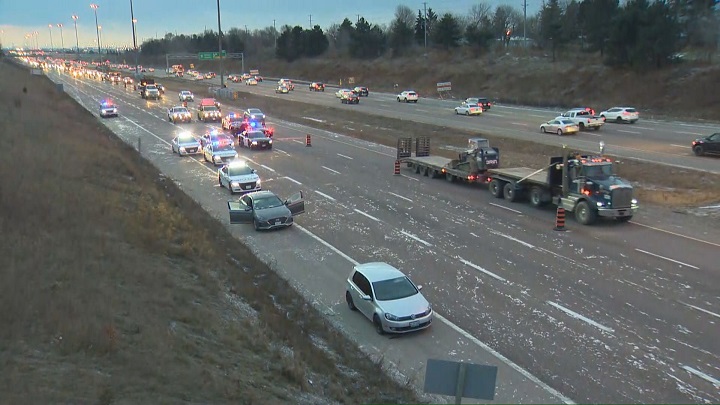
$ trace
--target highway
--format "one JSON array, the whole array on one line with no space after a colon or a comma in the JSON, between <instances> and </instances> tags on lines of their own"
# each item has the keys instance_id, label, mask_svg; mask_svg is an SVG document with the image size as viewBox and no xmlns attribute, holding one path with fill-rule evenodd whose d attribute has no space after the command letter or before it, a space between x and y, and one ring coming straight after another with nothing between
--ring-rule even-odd
<instances>
[{"instance_id":1,"label":"highway","mask_svg":"<svg viewBox=\"0 0 720 405\"><path fill-rule=\"evenodd\" d=\"M629 224L610 222L586 228L569 221L570 232L552 231L554 212L492 198L487 191L418 176L403 167L402 176L394 176L389 168L395 152L391 148L271 118L273 111L264 111L277 129L274 151L238 151L258 169L265 187L285 197L300 189L306 194L306 211L291 230L257 233L249 226L229 226L225 201L231 198L226 190L218 188L216 170L198 159L177 157L170 152L169 140L180 131L189 130L198 134L218 125L198 123L177 126L168 122L164 111L173 104L178 89L167 83L169 97L159 102L144 101L135 92L97 81L77 80L51 72L51 79L64 82L66 91L96 115L99 99L111 96L120 107L121 118L102 121L132 146L142 139L142 154L276 269L326 313L331 322L357 340L367 352L382 355L421 389L426 358L463 360L500 366L496 402L520 403L600 402L619 403L716 403L720 401L720 302L718 268L720 232L710 224L689 220L681 230L663 231L674 218L642 212ZM355 262L386 261L404 270L419 284L439 315L433 327L425 332L395 339L377 336L369 322L347 309L344 302L344 282ZM421 117L422 103L407 106L404 117ZM318 102L341 106L331 93L317 95ZM653 152L691 163L694 158L663 151ZM380 111L381 96L377 108L364 98L358 107ZM306 147L302 139L307 132L313 136L312 147ZM271 86L259 86L256 91L274 96ZM299 89L289 98L310 98ZM466 117L449 117L448 122L467 122ZM611 130L598 132L609 142ZM658 134L654 142L659 149L662 143Z\"/></svg>"},{"instance_id":2,"label":"highway","mask_svg":"<svg viewBox=\"0 0 720 405\"><path fill-rule=\"evenodd\" d=\"M363 113L460 129L552 145L566 144L571 147L595 151L600 140L606 143L606 152L616 156L658 163L683 168L699 170L720 174L720 159L709 157L695 157L690 148L693 139L720 131L720 125L646 120L642 115L636 124L607 123L598 131L583 131L577 135L560 137L554 134L541 134L539 128L541 124L554 118L564 111L505 105L496 105L481 116L474 117L456 116L453 109L460 104L455 101L421 97L418 103L398 103L394 94L371 92L368 98L361 98L360 105L343 105L335 96L336 89L328 87L325 92L310 92L307 84L296 84L296 90L287 94L275 94L276 82L268 78L257 86L229 82L228 87L234 90L337 108L356 110ZM196 82L198 83L219 85L219 78ZM155 73L159 79L165 75L158 69Z\"/></svg>"}]
</instances>

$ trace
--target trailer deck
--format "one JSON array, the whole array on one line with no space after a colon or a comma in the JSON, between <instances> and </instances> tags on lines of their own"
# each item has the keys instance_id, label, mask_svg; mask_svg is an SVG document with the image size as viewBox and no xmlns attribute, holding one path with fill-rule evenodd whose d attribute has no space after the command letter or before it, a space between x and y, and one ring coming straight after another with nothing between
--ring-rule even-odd
<instances>
[{"instance_id":1,"label":"trailer deck","mask_svg":"<svg viewBox=\"0 0 720 405\"><path fill-rule=\"evenodd\" d=\"M451 159L443 157L437 156L419 156L421 157L412 156L412 157L400 159L403 161L416 162L428 166L436 167L441 168L451 162Z\"/></svg>"},{"instance_id":2,"label":"trailer deck","mask_svg":"<svg viewBox=\"0 0 720 405\"><path fill-rule=\"evenodd\" d=\"M517 182L522 179L522 183L527 183L540 185L544 186L548 186L548 172L546 168L541 170L524 167L517 167L513 168L508 168L488 169L490 176L504 178L504 180L512 180Z\"/></svg>"}]
</instances>

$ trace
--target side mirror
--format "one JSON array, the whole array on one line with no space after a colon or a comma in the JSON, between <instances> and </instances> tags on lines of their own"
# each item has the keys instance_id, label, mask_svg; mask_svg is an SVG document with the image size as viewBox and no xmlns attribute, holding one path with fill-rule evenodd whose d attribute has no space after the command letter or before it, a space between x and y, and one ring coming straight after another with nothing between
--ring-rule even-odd
<instances>
[{"instance_id":1,"label":"side mirror","mask_svg":"<svg viewBox=\"0 0 720 405\"><path fill-rule=\"evenodd\" d=\"M422 287L424 286L420 285L415 286L417 287L418 291L420 291L424 288Z\"/></svg>"},{"instance_id":2,"label":"side mirror","mask_svg":"<svg viewBox=\"0 0 720 405\"><path fill-rule=\"evenodd\" d=\"M372 297L369 295L363 295L362 298L363 300L368 301L372 301Z\"/></svg>"},{"instance_id":3,"label":"side mirror","mask_svg":"<svg viewBox=\"0 0 720 405\"><path fill-rule=\"evenodd\" d=\"M245 209L245 211L251 211L252 209L252 207L248 206L246 206Z\"/></svg>"}]
</instances>

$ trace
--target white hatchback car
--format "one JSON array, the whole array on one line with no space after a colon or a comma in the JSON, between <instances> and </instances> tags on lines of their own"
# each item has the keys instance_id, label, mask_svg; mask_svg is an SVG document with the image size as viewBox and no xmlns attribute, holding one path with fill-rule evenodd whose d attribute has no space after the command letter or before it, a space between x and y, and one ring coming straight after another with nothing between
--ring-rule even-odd
<instances>
[{"instance_id":1,"label":"white hatchback car","mask_svg":"<svg viewBox=\"0 0 720 405\"><path fill-rule=\"evenodd\" d=\"M639 119L639 112L635 108L629 107L614 107L600 113L600 117L604 119L602 120L620 123L626 122L627 123L636 123Z\"/></svg>"},{"instance_id":2,"label":"white hatchback car","mask_svg":"<svg viewBox=\"0 0 720 405\"><path fill-rule=\"evenodd\" d=\"M397 96L397 101L399 102L403 102L403 101L407 103L412 102L417 103L419 98L419 95L414 91L404 91Z\"/></svg>"},{"instance_id":3,"label":"white hatchback car","mask_svg":"<svg viewBox=\"0 0 720 405\"><path fill-rule=\"evenodd\" d=\"M356 265L347 280L345 297L348 307L353 311L357 310L372 321L378 334L391 333L405 333L425 329L431 325L433 317L433 311L430 304L420 292L422 286L417 286L405 275L399 270L385 262L372 262Z\"/></svg>"},{"instance_id":4,"label":"white hatchback car","mask_svg":"<svg viewBox=\"0 0 720 405\"><path fill-rule=\"evenodd\" d=\"M345 94L354 92L352 91L354 90L343 88L345 89L339 89L335 94L336 97L342 99Z\"/></svg>"}]
</instances>

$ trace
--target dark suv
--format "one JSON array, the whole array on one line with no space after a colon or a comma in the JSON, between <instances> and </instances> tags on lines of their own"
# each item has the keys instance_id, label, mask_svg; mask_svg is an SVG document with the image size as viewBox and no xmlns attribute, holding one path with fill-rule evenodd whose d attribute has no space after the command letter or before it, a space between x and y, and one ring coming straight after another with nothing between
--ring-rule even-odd
<instances>
[{"instance_id":1,"label":"dark suv","mask_svg":"<svg viewBox=\"0 0 720 405\"><path fill-rule=\"evenodd\" d=\"M359 86L357 87L355 87L354 90L360 97L368 97L369 95L369 90L367 87Z\"/></svg>"},{"instance_id":2,"label":"dark suv","mask_svg":"<svg viewBox=\"0 0 720 405\"><path fill-rule=\"evenodd\" d=\"M324 92L325 90L325 84L322 82L314 82L310 84L309 90L312 91L319 91Z\"/></svg>"},{"instance_id":3,"label":"dark suv","mask_svg":"<svg viewBox=\"0 0 720 405\"><path fill-rule=\"evenodd\" d=\"M486 98L480 97L472 97L467 99L462 103L465 104L476 104L480 105L483 109L483 111L485 111L489 110L492 106L491 102Z\"/></svg>"},{"instance_id":4,"label":"dark suv","mask_svg":"<svg viewBox=\"0 0 720 405\"><path fill-rule=\"evenodd\" d=\"M720 154L720 133L715 133L706 137L697 139L693 141L692 145L692 149L695 155L700 156L707 154Z\"/></svg>"},{"instance_id":5,"label":"dark suv","mask_svg":"<svg viewBox=\"0 0 720 405\"><path fill-rule=\"evenodd\" d=\"M354 91L350 91L352 92L346 92L342 95L341 99L341 103L346 104L359 104L360 100L359 95Z\"/></svg>"}]
</instances>

